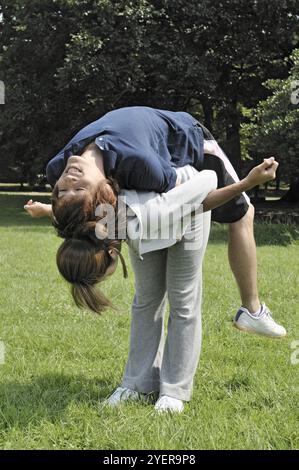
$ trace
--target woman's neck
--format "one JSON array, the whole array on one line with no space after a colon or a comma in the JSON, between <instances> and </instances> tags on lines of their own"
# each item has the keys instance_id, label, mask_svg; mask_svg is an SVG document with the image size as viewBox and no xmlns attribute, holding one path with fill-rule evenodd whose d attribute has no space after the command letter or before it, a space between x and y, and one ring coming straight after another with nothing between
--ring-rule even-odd
<instances>
[{"instance_id":1,"label":"woman's neck","mask_svg":"<svg viewBox=\"0 0 299 470\"><path fill-rule=\"evenodd\" d=\"M87 160L99 169L103 176L103 178L106 178L104 167L104 161L103 163L104 158L102 153L98 146L93 142L91 143L85 147L84 151L81 156Z\"/></svg>"}]
</instances>

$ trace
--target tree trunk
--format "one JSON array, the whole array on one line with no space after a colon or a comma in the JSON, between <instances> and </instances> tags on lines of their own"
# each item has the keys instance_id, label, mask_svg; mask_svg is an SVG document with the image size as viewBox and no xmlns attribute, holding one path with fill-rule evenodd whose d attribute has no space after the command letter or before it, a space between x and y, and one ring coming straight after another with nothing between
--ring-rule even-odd
<instances>
[{"instance_id":1,"label":"tree trunk","mask_svg":"<svg viewBox=\"0 0 299 470\"><path fill-rule=\"evenodd\" d=\"M259 186L255 186L254 189L254 198L256 201L259 197L259 190L260 186L258 185Z\"/></svg>"},{"instance_id":2,"label":"tree trunk","mask_svg":"<svg viewBox=\"0 0 299 470\"><path fill-rule=\"evenodd\" d=\"M281 201L292 203L299 203L299 178L291 182L289 190L287 192L280 200Z\"/></svg>"},{"instance_id":3,"label":"tree trunk","mask_svg":"<svg viewBox=\"0 0 299 470\"><path fill-rule=\"evenodd\" d=\"M280 177L277 173L275 184L276 183L275 187L276 191L279 191L280 189L280 185L281 179L280 181Z\"/></svg>"},{"instance_id":4,"label":"tree trunk","mask_svg":"<svg viewBox=\"0 0 299 470\"><path fill-rule=\"evenodd\" d=\"M213 135L213 109L209 101L207 100L203 100L202 102L202 106L204 114L204 125Z\"/></svg>"},{"instance_id":5,"label":"tree trunk","mask_svg":"<svg viewBox=\"0 0 299 470\"><path fill-rule=\"evenodd\" d=\"M224 148L227 154L239 177L242 176L241 172L242 166L241 155L240 132L240 116L239 112L237 108L237 101L235 100L229 104L227 108L226 119L227 124L226 129L226 143L224 144Z\"/></svg>"}]
</instances>

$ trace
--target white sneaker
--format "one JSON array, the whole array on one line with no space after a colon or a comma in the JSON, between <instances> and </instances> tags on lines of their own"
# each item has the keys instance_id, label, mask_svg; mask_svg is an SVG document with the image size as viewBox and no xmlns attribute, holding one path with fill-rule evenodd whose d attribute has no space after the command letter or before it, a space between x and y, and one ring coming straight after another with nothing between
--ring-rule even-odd
<instances>
[{"instance_id":1,"label":"white sneaker","mask_svg":"<svg viewBox=\"0 0 299 470\"><path fill-rule=\"evenodd\" d=\"M113 393L106 401L107 404L111 406L116 406L120 404L121 402L132 401L148 401L149 399L150 393L149 395L143 394L131 389L123 387L118 387Z\"/></svg>"},{"instance_id":2,"label":"white sneaker","mask_svg":"<svg viewBox=\"0 0 299 470\"><path fill-rule=\"evenodd\" d=\"M164 395L160 397L156 403L155 408L156 411L160 413L165 412L177 413L181 413L184 409L184 405L182 400L167 396L168 395Z\"/></svg>"},{"instance_id":3,"label":"white sneaker","mask_svg":"<svg viewBox=\"0 0 299 470\"><path fill-rule=\"evenodd\" d=\"M261 308L261 312L257 316L250 313L245 307L241 307L238 311L235 317L233 322L235 327L240 330L252 333L254 333L274 338L280 338L286 336L286 331L284 327L276 323L272 317L270 311L266 305L262 304Z\"/></svg>"}]
</instances>

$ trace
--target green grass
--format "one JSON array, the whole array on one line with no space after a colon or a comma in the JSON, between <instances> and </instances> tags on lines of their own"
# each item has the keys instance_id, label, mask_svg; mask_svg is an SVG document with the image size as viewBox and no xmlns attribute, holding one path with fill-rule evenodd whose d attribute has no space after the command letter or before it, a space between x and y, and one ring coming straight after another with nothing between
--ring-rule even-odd
<instances>
[{"instance_id":1,"label":"green grass","mask_svg":"<svg viewBox=\"0 0 299 470\"><path fill-rule=\"evenodd\" d=\"M133 275L124 281L120 269L107 284L105 291L119 307L119 313L109 311L100 317L80 311L73 305L66 285L56 271L55 254L60 242L47 220L33 220L23 212L22 205L27 199L25 195L0 194L0 277L1 293L0 300L1 322L0 338L6 345L5 363L0 368L0 449L293 449L299 447L298 419L299 365L291 365L291 342L299 338L298 300L299 250L297 228L278 225L258 225L256 229L258 245L260 290L262 299L266 300L278 320L287 327L289 335L285 340L270 340L241 333L231 327L231 319L239 304L238 294L229 269L226 254L226 227L214 225L205 261L205 283L203 313L203 346L200 364L195 378L193 398L181 416L156 416L151 405L129 404L117 409L109 409L103 406L103 400L119 384L127 357L130 319L130 305L133 293Z\"/></svg>"}]
</instances>

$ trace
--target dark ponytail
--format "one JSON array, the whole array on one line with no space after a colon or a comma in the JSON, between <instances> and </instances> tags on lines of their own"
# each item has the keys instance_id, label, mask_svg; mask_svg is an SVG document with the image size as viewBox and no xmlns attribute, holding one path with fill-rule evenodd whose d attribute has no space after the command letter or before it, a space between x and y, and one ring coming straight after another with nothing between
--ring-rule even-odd
<instances>
[{"instance_id":1,"label":"dark ponytail","mask_svg":"<svg viewBox=\"0 0 299 470\"><path fill-rule=\"evenodd\" d=\"M75 302L78 307L85 307L100 314L106 307L115 308L111 302L104 296L96 286L106 278L106 271L113 262L113 260L108 250L113 249L120 257L123 269L124 277L128 276L124 259L121 253L121 241L104 239L104 240L93 239L94 230L89 226L93 224L88 222L89 228L82 231L82 238L71 238L64 241L58 250L56 259L59 272L68 282L72 284L71 292Z\"/></svg>"},{"instance_id":2,"label":"dark ponytail","mask_svg":"<svg viewBox=\"0 0 299 470\"><path fill-rule=\"evenodd\" d=\"M71 293L76 305L80 308L87 308L90 310L99 314L107 307L114 308L113 304L94 286L96 285L90 285L82 283L73 283L71 289Z\"/></svg>"},{"instance_id":3,"label":"dark ponytail","mask_svg":"<svg viewBox=\"0 0 299 470\"><path fill-rule=\"evenodd\" d=\"M118 196L119 188L116 181L110 178L101 181L93 195L86 193L70 200L65 197L58 198L57 188L54 188L52 200L54 216L53 224L61 237L66 238L58 250L56 259L59 272L72 285L71 292L77 306L86 307L97 313L101 313L106 307L115 308L111 302L96 288L96 284L103 281L106 277L106 270L115 262L108 251L112 249L118 254L122 264L124 277L127 277L127 271L124 259L121 253L121 240L116 239L118 235L114 233L115 239L103 238L109 236L104 226L101 232L103 239L98 239L96 235L99 221L102 219L96 215L96 206L103 204L112 205L115 209L115 226L118 227L118 218L119 214L118 203Z\"/></svg>"}]
</instances>

